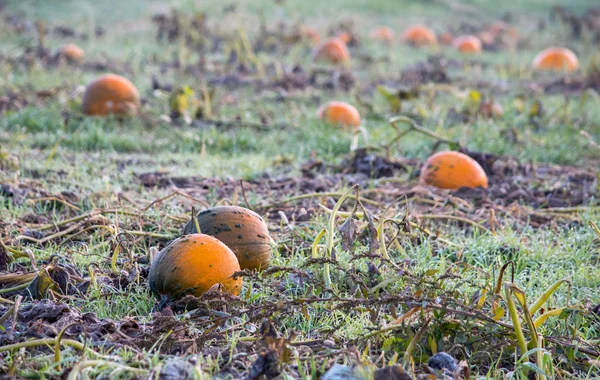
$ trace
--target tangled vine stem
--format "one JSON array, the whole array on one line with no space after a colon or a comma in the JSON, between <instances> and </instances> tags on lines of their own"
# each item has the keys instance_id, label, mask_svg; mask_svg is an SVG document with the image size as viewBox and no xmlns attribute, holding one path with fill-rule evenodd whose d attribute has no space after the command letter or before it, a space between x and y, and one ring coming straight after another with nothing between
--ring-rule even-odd
<instances>
[{"instance_id":1,"label":"tangled vine stem","mask_svg":"<svg viewBox=\"0 0 600 380\"><path fill-rule=\"evenodd\" d=\"M102 366L113 367L117 370L126 371L139 375L143 376L147 376L149 374L149 370L127 366L120 363L113 362L105 360L87 360L79 363L74 366L71 371L67 379L70 380L76 380L79 378L79 374L84 370L89 367L97 367Z\"/></svg>"},{"instance_id":2,"label":"tangled vine stem","mask_svg":"<svg viewBox=\"0 0 600 380\"><path fill-rule=\"evenodd\" d=\"M338 192L320 192L314 193L305 194L288 198L262 207L265 209L267 209L290 202L306 199L326 197L340 197L344 196L344 193ZM363 203L373 205L379 205L379 202L363 197L359 197L359 200Z\"/></svg>"},{"instance_id":3,"label":"tangled vine stem","mask_svg":"<svg viewBox=\"0 0 600 380\"><path fill-rule=\"evenodd\" d=\"M445 143L451 146L455 146L459 147L461 146L459 142L451 140L417 124L414 120L406 116L396 116L389 119L389 122L392 126L397 132L397 134L386 146L387 149L397 142L403 137L412 131L416 131L426 135L433 138L437 140L436 146L440 143ZM397 124L401 122L409 126L409 129L402 131Z\"/></svg>"},{"instance_id":4,"label":"tangled vine stem","mask_svg":"<svg viewBox=\"0 0 600 380\"><path fill-rule=\"evenodd\" d=\"M48 338L44 339L31 340L23 342L2 346L0 346L0 352L16 350L23 348L27 348L43 346L51 346L56 345L58 338ZM69 339L61 339L60 342L61 345L69 346L92 355L97 356L99 355L94 351L88 347L86 347L81 343L77 341Z\"/></svg>"},{"instance_id":5,"label":"tangled vine stem","mask_svg":"<svg viewBox=\"0 0 600 380\"><path fill-rule=\"evenodd\" d=\"M327 259L331 259L333 256L333 245L335 229L335 222L337 215L337 213L344 202L350 195L352 191L357 190L357 199L359 198L358 193L359 185L354 185L344 193L342 195L339 199L334 207L330 216L327 229L326 244L326 251ZM324 265L324 280L326 288L330 289L331 285L330 270L329 263L326 262Z\"/></svg>"}]
</instances>

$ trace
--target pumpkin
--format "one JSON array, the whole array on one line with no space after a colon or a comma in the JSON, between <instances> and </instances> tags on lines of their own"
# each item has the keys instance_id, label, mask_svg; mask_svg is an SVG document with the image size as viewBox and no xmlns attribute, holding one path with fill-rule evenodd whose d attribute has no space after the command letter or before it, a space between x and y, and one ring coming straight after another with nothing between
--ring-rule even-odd
<instances>
[{"instance_id":1,"label":"pumpkin","mask_svg":"<svg viewBox=\"0 0 600 380\"><path fill-rule=\"evenodd\" d=\"M388 43L392 41L394 37L394 33L392 29L388 27L376 27L371 33L371 37L374 39L386 42Z\"/></svg>"},{"instance_id":2,"label":"pumpkin","mask_svg":"<svg viewBox=\"0 0 600 380\"><path fill-rule=\"evenodd\" d=\"M246 208L235 206L219 206L199 212L196 217L199 226L202 233L213 236L229 247L237 257L241 269L257 270L266 269L269 265L271 257L271 239L266 223L258 214ZM194 219L184 226L184 234L192 234L197 232Z\"/></svg>"},{"instance_id":3,"label":"pumpkin","mask_svg":"<svg viewBox=\"0 0 600 380\"><path fill-rule=\"evenodd\" d=\"M428 158L421 170L420 179L420 184L432 186L439 188L455 190L462 187L475 188L479 187L488 188L488 180L485 172L478 162L466 155L462 153L454 151L444 151L435 154Z\"/></svg>"},{"instance_id":4,"label":"pumpkin","mask_svg":"<svg viewBox=\"0 0 600 380\"><path fill-rule=\"evenodd\" d=\"M482 52L482 45L481 41L478 37L470 35L463 35L454 39L453 44L456 49L462 53L467 53L474 54Z\"/></svg>"},{"instance_id":5,"label":"pumpkin","mask_svg":"<svg viewBox=\"0 0 600 380\"><path fill-rule=\"evenodd\" d=\"M242 285L242 279L233 277L234 273L240 271L240 265L234 253L223 243L214 237L202 234L193 234L176 239L163 249L152 261L148 275L149 285L152 291L159 296L166 296L172 299L176 299L188 295L200 296L217 284L221 284L226 292L238 295Z\"/></svg>"},{"instance_id":6,"label":"pumpkin","mask_svg":"<svg viewBox=\"0 0 600 380\"><path fill-rule=\"evenodd\" d=\"M579 67L579 62L577 56L569 49L558 47L551 47L542 51L536 55L533 61L533 67L538 70L565 71L576 71Z\"/></svg>"},{"instance_id":7,"label":"pumpkin","mask_svg":"<svg viewBox=\"0 0 600 380\"><path fill-rule=\"evenodd\" d=\"M121 76L113 74L106 74L94 80L87 85L83 97L82 104L83 112L88 115L128 114L136 114L140 103L140 98L136 87L128 80Z\"/></svg>"},{"instance_id":8,"label":"pumpkin","mask_svg":"<svg viewBox=\"0 0 600 380\"><path fill-rule=\"evenodd\" d=\"M78 63L84 60L85 54L84 50L78 46L74 44L70 43L63 46L60 50L59 54L66 58L68 62L73 63Z\"/></svg>"},{"instance_id":9,"label":"pumpkin","mask_svg":"<svg viewBox=\"0 0 600 380\"><path fill-rule=\"evenodd\" d=\"M432 45L437 43L437 39L435 33L430 29L422 25L415 25L405 30L402 37L404 41L417 46Z\"/></svg>"},{"instance_id":10,"label":"pumpkin","mask_svg":"<svg viewBox=\"0 0 600 380\"><path fill-rule=\"evenodd\" d=\"M313 49L312 53L313 61L326 61L335 64L344 63L348 63L350 60L350 54L348 50L345 42L339 38L331 38L319 44Z\"/></svg>"},{"instance_id":11,"label":"pumpkin","mask_svg":"<svg viewBox=\"0 0 600 380\"><path fill-rule=\"evenodd\" d=\"M330 124L346 127L355 128L359 127L361 123L360 115L357 109L353 106L345 102L336 101L332 101L320 107L317 111L317 117L324 120Z\"/></svg>"},{"instance_id":12,"label":"pumpkin","mask_svg":"<svg viewBox=\"0 0 600 380\"><path fill-rule=\"evenodd\" d=\"M304 26L303 25L300 29L300 35L304 38L311 41L314 44L318 43L320 39L319 33L313 28Z\"/></svg>"}]
</instances>

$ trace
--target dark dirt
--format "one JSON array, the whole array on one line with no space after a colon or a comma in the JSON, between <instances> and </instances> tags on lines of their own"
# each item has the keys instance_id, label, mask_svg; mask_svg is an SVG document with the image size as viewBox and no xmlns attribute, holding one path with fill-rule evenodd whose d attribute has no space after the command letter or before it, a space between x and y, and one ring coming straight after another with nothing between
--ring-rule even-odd
<instances>
[{"instance_id":1,"label":"dark dirt","mask_svg":"<svg viewBox=\"0 0 600 380\"><path fill-rule=\"evenodd\" d=\"M402 196L427 198L437 202L435 206L418 205L419 211L452 211L453 207L448 208L454 197L462 199L469 204L467 213L477 219L487 217L487 209L492 209L501 214L505 211L508 218L511 212L525 213L520 217L530 217L535 215L534 226L540 226L555 219L549 214L546 218L535 210L583 206L589 204L597 193L597 179L593 173L572 167L546 164L534 164L521 163L511 157L501 157L479 152L467 152L482 164L489 177L489 189L462 189L452 192L415 185L412 180L403 183L384 180L408 173L418 173L422 164L419 160L392 159L360 151L349 155L342 165L328 167L319 161L305 164L302 176L294 177L272 177L265 175L260 179L243 182L246 194L259 194L261 199L267 199L273 202L281 202L292 196L316 193L325 193L358 183L363 189L363 196L381 202L388 203ZM241 189L239 182L218 178L172 177L164 173L143 173L138 175L138 179L145 187L174 187L200 198L216 189L218 199L228 198ZM284 203L253 205L257 209L264 209L274 221L279 219L278 211L283 211L290 220L298 217L302 208L302 216L314 212L319 196L314 198L298 201L295 206L288 206Z\"/></svg>"}]
</instances>

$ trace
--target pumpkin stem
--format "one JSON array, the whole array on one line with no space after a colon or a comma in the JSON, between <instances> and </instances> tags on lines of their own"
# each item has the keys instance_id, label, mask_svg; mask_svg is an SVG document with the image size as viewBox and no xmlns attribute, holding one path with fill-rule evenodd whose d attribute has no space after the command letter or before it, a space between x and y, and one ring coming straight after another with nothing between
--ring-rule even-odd
<instances>
[{"instance_id":1,"label":"pumpkin stem","mask_svg":"<svg viewBox=\"0 0 600 380\"><path fill-rule=\"evenodd\" d=\"M196 229L196 233L199 234L201 234L202 233L200 228L195 209L195 207L192 207L192 212L191 210L192 215L191 217Z\"/></svg>"}]
</instances>

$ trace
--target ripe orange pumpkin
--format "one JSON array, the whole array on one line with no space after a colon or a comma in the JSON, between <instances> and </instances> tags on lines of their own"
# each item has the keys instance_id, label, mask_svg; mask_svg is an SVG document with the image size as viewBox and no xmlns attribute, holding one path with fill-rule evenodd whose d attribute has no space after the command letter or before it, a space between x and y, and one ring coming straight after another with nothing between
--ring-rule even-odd
<instances>
[{"instance_id":1,"label":"ripe orange pumpkin","mask_svg":"<svg viewBox=\"0 0 600 380\"><path fill-rule=\"evenodd\" d=\"M393 41L394 36L394 32L391 28L387 27L376 27L371 33L371 37L374 39L382 41L389 43L389 42Z\"/></svg>"},{"instance_id":2,"label":"ripe orange pumpkin","mask_svg":"<svg viewBox=\"0 0 600 380\"><path fill-rule=\"evenodd\" d=\"M437 43L437 39L435 33L430 29L422 25L415 25L405 30L403 34L403 40L407 42L416 46L432 45Z\"/></svg>"},{"instance_id":3,"label":"ripe orange pumpkin","mask_svg":"<svg viewBox=\"0 0 600 380\"><path fill-rule=\"evenodd\" d=\"M214 237L202 234L193 234L176 239L161 251L155 258L151 264L148 276L149 284L152 291L159 296L167 296L174 299L188 295L200 296L217 284L221 284L228 293L238 295L242 286L242 279L233 277L234 273L240 271L240 265L234 253L224 244Z\"/></svg>"},{"instance_id":4,"label":"ripe orange pumpkin","mask_svg":"<svg viewBox=\"0 0 600 380\"><path fill-rule=\"evenodd\" d=\"M140 103L140 99L139 94L135 86L127 79L121 76L113 74L106 74L89 83L86 87L82 102L83 112L88 115L128 114L136 114Z\"/></svg>"},{"instance_id":5,"label":"ripe orange pumpkin","mask_svg":"<svg viewBox=\"0 0 600 380\"><path fill-rule=\"evenodd\" d=\"M579 67L579 62L577 57L574 52L566 48L556 47L551 47L542 51L536 55L533 61L533 67L538 70L565 71L571 72L577 70Z\"/></svg>"},{"instance_id":6,"label":"ripe orange pumpkin","mask_svg":"<svg viewBox=\"0 0 600 380\"><path fill-rule=\"evenodd\" d=\"M467 53L474 54L482 52L482 45L481 41L478 37L470 35L463 35L454 39L453 44L456 49L462 53Z\"/></svg>"},{"instance_id":7,"label":"ripe orange pumpkin","mask_svg":"<svg viewBox=\"0 0 600 380\"><path fill-rule=\"evenodd\" d=\"M74 44L70 43L63 46L60 50L60 54L66 58L68 62L73 63L78 63L84 60L85 54L84 50L78 46Z\"/></svg>"},{"instance_id":8,"label":"ripe orange pumpkin","mask_svg":"<svg viewBox=\"0 0 600 380\"><path fill-rule=\"evenodd\" d=\"M361 120L358 110L353 106L345 102L336 101L332 101L320 107L317 111L317 117L323 119L331 124L345 127L356 128L360 126Z\"/></svg>"},{"instance_id":9,"label":"ripe orange pumpkin","mask_svg":"<svg viewBox=\"0 0 600 380\"><path fill-rule=\"evenodd\" d=\"M350 54L347 47L345 42L339 38L331 38L319 44L314 48L312 52L312 56L314 61L326 61L334 64L347 63L350 61Z\"/></svg>"},{"instance_id":10,"label":"ripe orange pumpkin","mask_svg":"<svg viewBox=\"0 0 600 380\"><path fill-rule=\"evenodd\" d=\"M258 214L246 208L235 206L219 206L199 212L196 218L202 233L217 238L231 249L237 257L241 269L258 270L266 269L269 265L271 257L271 239L266 223ZM191 220L184 228L184 235L197 233L195 222Z\"/></svg>"},{"instance_id":11,"label":"ripe orange pumpkin","mask_svg":"<svg viewBox=\"0 0 600 380\"><path fill-rule=\"evenodd\" d=\"M488 188L488 180L485 172L478 162L466 155L462 153L454 151L444 151L435 154L428 158L421 170L420 179L420 184L446 189L456 190L462 187L475 188L479 187Z\"/></svg>"}]
</instances>

